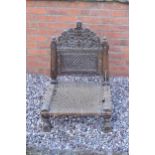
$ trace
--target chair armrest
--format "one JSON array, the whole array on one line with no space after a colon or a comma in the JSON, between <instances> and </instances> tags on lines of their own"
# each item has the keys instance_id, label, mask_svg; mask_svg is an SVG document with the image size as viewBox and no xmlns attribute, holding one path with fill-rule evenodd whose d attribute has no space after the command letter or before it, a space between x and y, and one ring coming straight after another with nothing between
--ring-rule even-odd
<instances>
[{"instance_id":1,"label":"chair armrest","mask_svg":"<svg viewBox=\"0 0 155 155\"><path fill-rule=\"evenodd\" d=\"M42 103L43 103L41 109L41 113L43 113L48 112L50 107L49 107L51 102L54 91L55 85L51 84L50 84L47 89L44 96Z\"/></svg>"}]
</instances>

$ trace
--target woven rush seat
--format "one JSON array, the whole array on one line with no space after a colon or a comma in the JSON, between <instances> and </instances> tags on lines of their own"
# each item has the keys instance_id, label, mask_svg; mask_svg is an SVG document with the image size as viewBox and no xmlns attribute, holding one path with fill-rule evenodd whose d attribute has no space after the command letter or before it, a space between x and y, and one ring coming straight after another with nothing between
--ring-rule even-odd
<instances>
[{"instance_id":1,"label":"woven rush seat","mask_svg":"<svg viewBox=\"0 0 155 155\"><path fill-rule=\"evenodd\" d=\"M103 114L103 108L104 104L107 104L103 101L105 101L104 93L109 91L104 89L106 89L107 88L98 84L92 83L87 83L81 82L83 83L77 82L59 82L59 84L53 87L53 85L50 85L49 88L46 93L47 93L46 97L44 98L44 102L50 102L49 107L49 113L52 115L62 115L67 114L80 115L86 115ZM110 98L110 93L109 96Z\"/></svg>"},{"instance_id":2,"label":"woven rush seat","mask_svg":"<svg viewBox=\"0 0 155 155\"><path fill-rule=\"evenodd\" d=\"M105 91L103 91L101 86L93 84L69 83L61 83L57 86L55 95L53 97L51 105L50 110L53 114L88 114L101 113L103 106L102 107L103 93Z\"/></svg>"}]
</instances>

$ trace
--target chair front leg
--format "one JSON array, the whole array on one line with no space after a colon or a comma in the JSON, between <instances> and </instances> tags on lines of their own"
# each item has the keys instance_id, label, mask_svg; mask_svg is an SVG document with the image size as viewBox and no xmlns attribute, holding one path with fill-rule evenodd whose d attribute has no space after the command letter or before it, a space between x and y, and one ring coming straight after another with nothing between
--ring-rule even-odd
<instances>
[{"instance_id":1,"label":"chair front leg","mask_svg":"<svg viewBox=\"0 0 155 155\"><path fill-rule=\"evenodd\" d=\"M45 132L50 132L52 127L50 120L50 119L49 115L48 117L41 116L42 124L43 122L42 126L42 130Z\"/></svg>"},{"instance_id":2,"label":"chair front leg","mask_svg":"<svg viewBox=\"0 0 155 155\"><path fill-rule=\"evenodd\" d=\"M104 121L104 132L107 132L105 133L110 132L112 131L111 117L112 114L110 110L105 110L103 115Z\"/></svg>"}]
</instances>

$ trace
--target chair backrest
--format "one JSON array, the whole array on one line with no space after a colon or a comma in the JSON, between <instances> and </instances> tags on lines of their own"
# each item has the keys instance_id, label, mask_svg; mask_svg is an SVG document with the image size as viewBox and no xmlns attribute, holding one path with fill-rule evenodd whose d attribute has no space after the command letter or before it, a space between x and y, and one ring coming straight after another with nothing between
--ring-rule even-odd
<instances>
[{"instance_id":1,"label":"chair backrest","mask_svg":"<svg viewBox=\"0 0 155 155\"><path fill-rule=\"evenodd\" d=\"M84 29L81 22L76 23L76 28L72 28L62 33L60 37L56 38L54 38L51 44L51 53L52 57L51 64L52 68L51 72L51 76L54 80L58 75L65 74L87 74L92 75L94 74L101 75L105 76L106 73L108 76L108 52L109 46L105 38L101 41L99 37L97 37L95 33L86 28Z\"/></svg>"}]
</instances>

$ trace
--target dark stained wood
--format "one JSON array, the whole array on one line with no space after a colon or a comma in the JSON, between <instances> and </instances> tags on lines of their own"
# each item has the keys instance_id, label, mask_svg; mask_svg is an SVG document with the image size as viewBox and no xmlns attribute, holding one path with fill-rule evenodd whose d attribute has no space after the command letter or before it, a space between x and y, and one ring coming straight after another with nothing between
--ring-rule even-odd
<instances>
[{"instance_id":1,"label":"dark stained wood","mask_svg":"<svg viewBox=\"0 0 155 155\"><path fill-rule=\"evenodd\" d=\"M51 43L51 78L55 81L57 77L57 49L56 45L57 47L56 42L56 38L53 38L52 42Z\"/></svg>"},{"instance_id":2,"label":"dark stained wood","mask_svg":"<svg viewBox=\"0 0 155 155\"><path fill-rule=\"evenodd\" d=\"M51 45L51 64L52 68L51 71L51 75L52 79L56 79L57 75L64 74L82 74L95 74L102 75L104 80L104 81L108 81L109 77L108 56L109 45L108 44L106 39L103 39L103 40L102 44L100 38L96 36L96 34L88 29L82 27L82 23L78 22L76 28L72 28L62 33L60 37L59 36L57 40L53 38Z\"/></svg>"},{"instance_id":3,"label":"dark stained wood","mask_svg":"<svg viewBox=\"0 0 155 155\"><path fill-rule=\"evenodd\" d=\"M103 60L102 58L103 62L102 60L103 64L103 72L102 70L104 78L104 81L107 85L109 82L109 56L108 52L109 48L109 45L106 38L104 38L102 43L103 51Z\"/></svg>"},{"instance_id":4,"label":"dark stained wood","mask_svg":"<svg viewBox=\"0 0 155 155\"><path fill-rule=\"evenodd\" d=\"M52 84L54 84L51 91L47 91L47 97L45 94L45 101L43 106L41 110L41 117L44 122L44 125L45 131L48 131L50 128L49 118L53 115L65 115L69 114L73 115L85 115L85 113L88 115L95 115L94 109L91 111L86 112L81 114L78 111L74 110L69 113L68 109L64 112L60 113L64 107L60 106L62 101L54 103L60 103L60 105L52 103L58 110L56 111L51 111L48 104L54 102L53 98L54 98L53 94L57 92L58 94L58 87L59 83L57 81L57 76L64 74L77 74L98 75L102 77L103 83L102 88L104 89L103 94L103 101L101 97L101 101L103 102L103 106L101 109L97 114L104 116L104 131L106 132L111 131L111 116L112 114L111 95L109 83L109 56L108 52L109 48L109 45L106 38L102 40L93 32L86 28L83 28L81 22L77 22L76 27L68 30L64 32L57 38L53 38L51 45L51 72ZM98 101L94 101L96 107ZM74 98L77 102L79 100ZM73 92L73 88L70 93ZM66 96L65 95L59 95L61 96ZM67 104L66 108L69 105ZM93 95L95 94L93 91ZM70 96L73 97L74 95ZM86 102L89 103L91 102Z\"/></svg>"}]
</instances>

